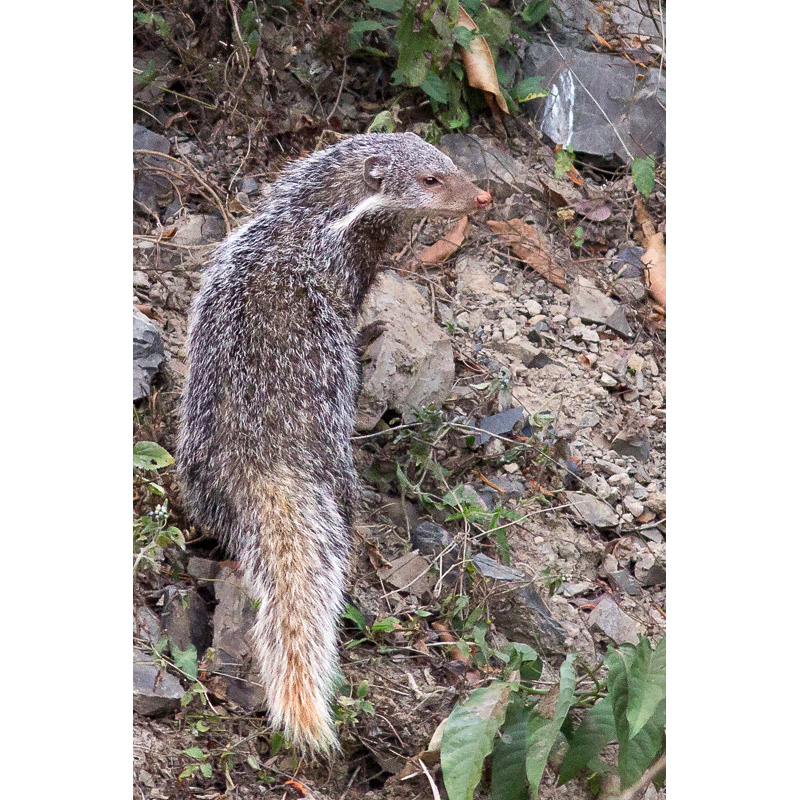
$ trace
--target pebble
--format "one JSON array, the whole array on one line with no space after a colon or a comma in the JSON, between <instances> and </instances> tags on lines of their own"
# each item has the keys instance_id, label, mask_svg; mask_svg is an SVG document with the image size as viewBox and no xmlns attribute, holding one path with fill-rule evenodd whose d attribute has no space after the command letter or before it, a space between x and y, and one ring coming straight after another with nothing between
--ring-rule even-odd
<instances>
[{"instance_id":1,"label":"pebble","mask_svg":"<svg viewBox=\"0 0 800 800\"><path fill-rule=\"evenodd\" d=\"M133 283L134 287L146 288L149 287L149 281L147 276L145 272L139 271L133 271Z\"/></svg>"},{"instance_id":2,"label":"pebble","mask_svg":"<svg viewBox=\"0 0 800 800\"><path fill-rule=\"evenodd\" d=\"M644 505L638 500L631 496L626 496L623 501L625 508L635 517L639 517L644 511Z\"/></svg>"},{"instance_id":3,"label":"pebble","mask_svg":"<svg viewBox=\"0 0 800 800\"><path fill-rule=\"evenodd\" d=\"M504 319L500 322L500 326L504 339L507 341L517 335L518 331L518 325L513 319Z\"/></svg>"},{"instance_id":4,"label":"pebble","mask_svg":"<svg viewBox=\"0 0 800 800\"><path fill-rule=\"evenodd\" d=\"M545 539L541 536L535 536L533 540L535 544L539 545L544 543Z\"/></svg>"},{"instance_id":5,"label":"pebble","mask_svg":"<svg viewBox=\"0 0 800 800\"><path fill-rule=\"evenodd\" d=\"M601 373L600 381L601 385L608 387L615 387L617 384L617 379L605 372Z\"/></svg>"},{"instance_id":6,"label":"pebble","mask_svg":"<svg viewBox=\"0 0 800 800\"><path fill-rule=\"evenodd\" d=\"M541 304L537 301L533 299L530 299L525 302L525 308L529 315L533 317L537 316L542 314L542 308Z\"/></svg>"}]
</instances>

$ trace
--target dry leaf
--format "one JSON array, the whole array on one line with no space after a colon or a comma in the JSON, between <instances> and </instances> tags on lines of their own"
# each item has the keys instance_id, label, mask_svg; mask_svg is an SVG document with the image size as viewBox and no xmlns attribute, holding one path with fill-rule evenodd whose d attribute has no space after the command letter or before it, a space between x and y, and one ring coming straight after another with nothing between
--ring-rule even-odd
<instances>
[{"instance_id":1,"label":"dry leaf","mask_svg":"<svg viewBox=\"0 0 800 800\"><path fill-rule=\"evenodd\" d=\"M516 257L521 260L545 278L563 290L568 292L568 287L565 273L556 263L546 250L546 245L533 226L526 223L520 219L513 219L508 222L498 221L488 221L488 225L493 232L501 236L504 243L510 246Z\"/></svg>"},{"instance_id":2,"label":"dry leaf","mask_svg":"<svg viewBox=\"0 0 800 800\"><path fill-rule=\"evenodd\" d=\"M496 101L497 106L507 114L509 110L505 99L499 86L495 67L491 51L484 37L477 37L470 42L471 52L458 45L464 65L469 85L474 88L481 89L487 96L487 102ZM471 30L478 30L477 25L463 8L459 6L459 10L457 24Z\"/></svg>"},{"instance_id":3,"label":"dry leaf","mask_svg":"<svg viewBox=\"0 0 800 800\"><path fill-rule=\"evenodd\" d=\"M458 222L454 228L441 239L421 251L418 257L421 262L425 264L435 263L444 261L453 256L463 243L469 231L469 221L467 216L463 216Z\"/></svg>"},{"instance_id":4,"label":"dry leaf","mask_svg":"<svg viewBox=\"0 0 800 800\"><path fill-rule=\"evenodd\" d=\"M576 201L573 206L576 212L592 221L599 222L606 220L611 214L611 208L609 204L601 198Z\"/></svg>"},{"instance_id":5,"label":"dry leaf","mask_svg":"<svg viewBox=\"0 0 800 800\"><path fill-rule=\"evenodd\" d=\"M457 638L447 630L447 628L443 623L437 622L431 624L432 628L437 631L440 640L444 642L456 642ZM469 663L469 660L456 645L448 648L448 650L451 660L460 661L465 663Z\"/></svg>"},{"instance_id":6,"label":"dry leaf","mask_svg":"<svg viewBox=\"0 0 800 800\"><path fill-rule=\"evenodd\" d=\"M647 250L641 257L641 261L646 267L645 275L648 285L648 291L651 296L662 309L666 315L666 248L662 233L657 233L649 238Z\"/></svg>"}]
</instances>

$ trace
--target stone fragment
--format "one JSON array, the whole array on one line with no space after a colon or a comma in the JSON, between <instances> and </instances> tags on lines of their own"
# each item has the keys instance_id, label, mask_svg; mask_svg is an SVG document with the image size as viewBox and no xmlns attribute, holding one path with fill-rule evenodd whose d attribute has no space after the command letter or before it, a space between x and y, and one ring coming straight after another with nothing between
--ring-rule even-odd
<instances>
[{"instance_id":1,"label":"stone fragment","mask_svg":"<svg viewBox=\"0 0 800 800\"><path fill-rule=\"evenodd\" d=\"M161 622L163 632L169 639L171 647L176 647L181 650L186 650L190 645L194 645L200 659L211 641L212 633L210 628L208 610L204 601L195 588L182 593L174 586L168 586L165 591L165 599Z\"/></svg>"},{"instance_id":2,"label":"stone fragment","mask_svg":"<svg viewBox=\"0 0 800 800\"><path fill-rule=\"evenodd\" d=\"M527 185L527 170L509 153L503 151L477 136L473 134L446 134L441 139L439 147L474 183L482 188L488 188L497 200L503 200L518 192L523 191Z\"/></svg>"},{"instance_id":3,"label":"stone fragment","mask_svg":"<svg viewBox=\"0 0 800 800\"><path fill-rule=\"evenodd\" d=\"M631 596L637 596L641 595L641 589L634 577L630 575L630 573L624 570L621 570L610 573L610 577L614 580L619 588L627 594Z\"/></svg>"},{"instance_id":4,"label":"stone fragment","mask_svg":"<svg viewBox=\"0 0 800 800\"><path fill-rule=\"evenodd\" d=\"M490 434L502 435L505 436L512 432L514 425L525 418L525 411L523 407L519 406L481 419L477 427L489 433L478 434L476 438L476 444L481 445L486 443L491 438Z\"/></svg>"},{"instance_id":5,"label":"stone fragment","mask_svg":"<svg viewBox=\"0 0 800 800\"><path fill-rule=\"evenodd\" d=\"M643 579L642 584L645 587L661 586L666 584L666 571L663 565L658 564L654 564L647 572Z\"/></svg>"},{"instance_id":6,"label":"stone fragment","mask_svg":"<svg viewBox=\"0 0 800 800\"><path fill-rule=\"evenodd\" d=\"M595 497L575 492L566 492L567 501L571 506L574 513L583 521L598 528L608 528L615 527L619 522L619 516L605 503Z\"/></svg>"},{"instance_id":7,"label":"stone fragment","mask_svg":"<svg viewBox=\"0 0 800 800\"><path fill-rule=\"evenodd\" d=\"M360 318L360 326L381 320L386 329L366 350L362 358L363 366L362 387L358 402L356 429L360 431L372 430L389 408L398 413L408 422L415 420L415 412L430 406L440 406L449 395L454 382L455 368L452 345L448 336L434 318L415 284L400 278L396 273L389 271L383 274L367 297Z\"/></svg>"},{"instance_id":8,"label":"stone fragment","mask_svg":"<svg viewBox=\"0 0 800 800\"><path fill-rule=\"evenodd\" d=\"M157 717L166 715L179 709L184 690L179 680L158 664L153 657L141 649L133 647L133 706L134 712L144 716Z\"/></svg>"},{"instance_id":9,"label":"stone fragment","mask_svg":"<svg viewBox=\"0 0 800 800\"><path fill-rule=\"evenodd\" d=\"M427 573L431 566L427 560L416 552L410 552L392 561L387 565L379 568L378 573L384 581L397 589L411 593L418 596L429 593L433 586L433 582Z\"/></svg>"},{"instance_id":10,"label":"stone fragment","mask_svg":"<svg viewBox=\"0 0 800 800\"><path fill-rule=\"evenodd\" d=\"M193 214L178 218L176 225L177 230L172 240L175 244L192 246L219 242L226 236L226 230L224 224L219 216L204 214Z\"/></svg>"},{"instance_id":11,"label":"stone fragment","mask_svg":"<svg viewBox=\"0 0 800 800\"><path fill-rule=\"evenodd\" d=\"M610 596L605 595L598 603L589 616L588 621L589 628L599 631L605 635L618 645L624 642L637 643L640 635L645 634L645 628L622 611Z\"/></svg>"},{"instance_id":12,"label":"stone fragment","mask_svg":"<svg viewBox=\"0 0 800 800\"><path fill-rule=\"evenodd\" d=\"M165 355L160 333L157 327L143 314L134 307L133 312L133 400L137 401L148 396L150 392L150 385L152 380L165 360Z\"/></svg>"}]
</instances>

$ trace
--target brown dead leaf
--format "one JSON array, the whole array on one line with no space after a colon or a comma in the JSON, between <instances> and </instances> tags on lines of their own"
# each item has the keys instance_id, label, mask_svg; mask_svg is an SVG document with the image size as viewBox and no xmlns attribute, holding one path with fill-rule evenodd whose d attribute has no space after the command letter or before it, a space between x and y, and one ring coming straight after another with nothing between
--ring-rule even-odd
<instances>
[{"instance_id":1,"label":"brown dead leaf","mask_svg":"<svg viewBox=\"0 0 800 800\"><path fill-rule=\"evenodd\" d=\"M471 53L458 44L469 85L474 88L481 89L487 96L487 102L495 101L498 107L508 115L509 110L505 99L499 86L497 75L491 51L484 37L477 37L470 42ZM457 24L471 30L477 30L478 26L460 5L459 10Z\"/></svg>"},{"instance_id":2,"label":"brown dead leaf","mask_svg":"<svg viewBox=\"0 0 800 800\"><path fill-rule=\"evenodd\" d=\"M656 311L659 305L666 315L666 247L662 233L656 233L649 239L646 252L641 256L641 261L646 267L645 275L648 286L648 292L657 305Z\"/></svg>"},{"instance_id":3,"label":"brown dead leaf","mask_svg":"<svg viewBox=\"0 0 800 800\"><path fill-rule=\"evenodd\" d=\"M599 222L606 220L611 214L611 207L604 199L600 198L588 199L578 201L573 203L573 207L577 213L592 221Z\"/></svg>"},{"instance_id":4,"label":"brown dead leaf","mask_svg":"<svg viewBox=\"0 0 800 800\"><path fill-rule=\"evenodd\" d=\"M568 292L568 287L565 273L556 263L546 250L546 244L533 226L526 223L520 219L513 219L508 222L498 221L488 221L489 228L496 234L500 235L504 244L510 246L516 257L521 260L545 278L563 290Z\"/></svg>"},{"instance_id":5,"label":"brown dead leaf","mask_svg":"<svg viewBox=\"0 0 800 800\"><path fill-rule=\"evenodd\" d=\"M457 638L447 630L447 628L443 623L435 622L430 625L438 634L441 641L446 642L456 642ZM451 660L460 661L465 663L469 663L468 659L461 651L458 647L454 645L448 649Z\"/></svg>"},{"instance_id":6,"label":"brown dead leaf","mask_svg":"<svg viewBox=\"0 0 800 800\"><path fill-rule=\"evenodd\" d=\"M419 260L424 264L430 264L445 261L455 254L463 243L469 231L470 224L467 216L463 216L458 222L455 227L442 238L423 250L419 254Z\"/></svg>"}]
</instances>

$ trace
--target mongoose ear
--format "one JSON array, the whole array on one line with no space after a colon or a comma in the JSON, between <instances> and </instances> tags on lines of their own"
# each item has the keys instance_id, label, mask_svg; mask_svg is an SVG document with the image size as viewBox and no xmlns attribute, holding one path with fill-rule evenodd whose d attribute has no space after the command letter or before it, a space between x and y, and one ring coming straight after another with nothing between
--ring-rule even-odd
<instances>
[{"instance_id":1,"label":"mongoose ear","mask_svg":"<svg viewBox=\"0 0 800 800\"><path fill-rule=\"evenodd\" d=\"M387 165L385 159L380 156L370 156L365 160L364 169L364 179L368 186L373 189L379 189L387 171Z\"/></svg>"}]
</instances>

